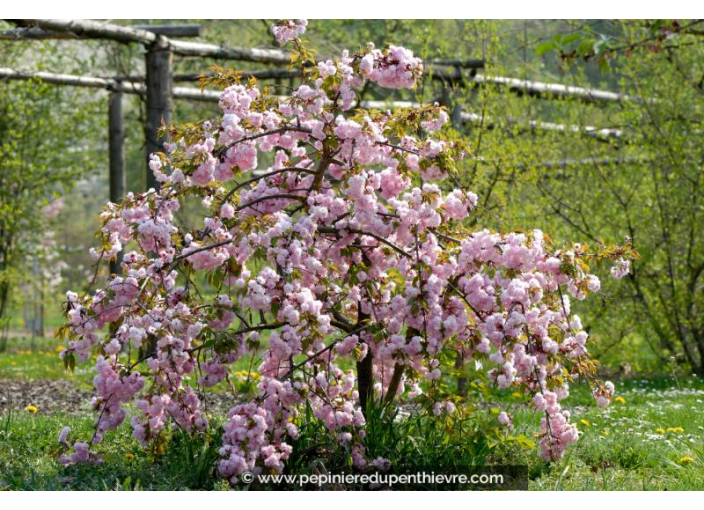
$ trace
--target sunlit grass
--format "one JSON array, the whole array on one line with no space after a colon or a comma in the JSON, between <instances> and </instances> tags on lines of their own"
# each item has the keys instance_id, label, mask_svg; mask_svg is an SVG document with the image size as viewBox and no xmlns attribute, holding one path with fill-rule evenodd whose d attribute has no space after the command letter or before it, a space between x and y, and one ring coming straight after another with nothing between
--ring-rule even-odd
<instances>
[{"instance_id":1,"label":"sunlit grass","mask_svg":"<svg viewBox=\"0 0 704 510\"><path fill-rule=\"evenodd\" d=\"M44 338L31 340L23 338L10 338L6 350L0 354L0 378L5 378L22 380L43 379L49 379L53 380L68 378L76 379L80 383L88 383L92 378L88 365L77 367L74 373L67 372L60 357L60 352L64 349L59 341L52 338Z\"/></svg>"},{"instance_id":2,"label":"sunlit grass","mask_svg":"<svg viewBox=\"0 0 704 510\"><path fill-rule=\"evenodd\" d=\"M491 459L496 463L529 465L532 490L656 490L702 490L704 484L704 382L692 376L678 378L634 379L617 382L617 392L611 407L602 409L595 406L586 384L576 384L564 405L581 431L581 438L558 463L547 464L539 460L535 451L503 449ZM216 456L213 451L217 431L186 448L189 441L176 435L176 449L162 454L140 448L131 437L127 426L109 433L98 449L104 460L103 465L64 468L56 461L59 451L56 439L62 427L68 423L76 436L89 437L94 417L89 413L47 416L29 406L0 415L0 488L92 488L101 489L132 488L223 488L211 466ZM31 349L29 341L10 340L7 352L0 354L0 378L23 380L69 378L76 387L90 388L93 374L90 360L78 365L74 373L66 373L59 357L60 345L53 339L38 340ZM513 433L535 440L541 415L526 404L526 397L514 392L502 392L488 397L490 406L506 410L513 415L516 429ZM217 391L233 391L245 396L255 391L258 359L244 358L232 367L229 380L218 385ZM201 463L197 474L189 471L188 465L197 461ZM198 378L193 374L191 384ZM224 418L215 416L215 422Z\"/></svg>"},{"instance_id":3,"label":"sunlit grass","mask_svg":"<svg viewBox=\"0 0 704 510\"><path fill-rule=\"evenodd\" d=\"M98 355L93 355L92 359L77 363L73 371L65 369L60 353L65 348L61 342L52 338L36 339L32 341L22 338L10 338L8 343L6 351L0 354L0 379L12 379L26 381L41 379L55 380L64 379L71 380L80 385L92 387L92 380L95 375L95 360ZM262 360L255 354L241 359L232 365L230 380L235 387L240 390L247 388L253 390L258 378L257 368ZM128 366L137 361L136 353L129 357L125 354L121 354L121 361ZM222 391L229 389L227 382L222 382L213 390ZM197 373L186 379L187 383L195 385L198 375ZM142 362L136 369L146 369L146 363Z\"/></svg>"},{"instance_id":4,"label":"sunlit grass","mask_svg":"<svg viewBox=\"0 0 704 510\"><path fill-rule=\"evenodd\" d=\"M91 437L93 417L88 415L64 415L44 416L12 412L0 416L0 490L117 490L150 489L154 490L215 489L224 486L215 473L216 444L213 437L205 435L196 440L177 431L172 436L167 454L140 448L137 442L132 438L128 426L109 432L104 440L95 450L102 458L102 463L64 467L57 460L62 450L57 440L60 430L67 425L71 427L73 437Z\"/></svg>"},{"instance_id":5,"label":"sunlit grass","mask_svg":"<svg viewBox=\"0 0 704 510\"><path fill-rule=\"evenodd\" d=\"M564 489L569 490L701 490L704 486L704 394L703 382L693 377L685 380L666 379L625 381L617 385L617 397L608 409L597 408L587 400L584 389L578 389L566 407L572 412L573 421L577 423L582 435L578 443L569 449L564 459L550 466L541 466L529 457L524 457L534 468L534 478L530 487L536 490ZM517 429L535 430L540 414L523 409L515 412Z\"/></svg>"}]
</instances>

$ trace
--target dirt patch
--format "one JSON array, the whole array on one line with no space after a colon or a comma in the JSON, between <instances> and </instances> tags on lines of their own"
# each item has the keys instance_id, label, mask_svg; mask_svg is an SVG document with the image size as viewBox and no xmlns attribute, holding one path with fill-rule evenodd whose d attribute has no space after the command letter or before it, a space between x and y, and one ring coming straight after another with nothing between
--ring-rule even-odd
<instances>
[{"instance_id":1,"label":"dirt patch","mask_svg":"<svg viewBox=\"0 0 704 510\"><path fill-rule=\"evenodd\" d=\"M23 410L30 405L37 408L39 414L50 415L56 413L92 412L90 402L95 393L89 390L78 388L70 380L59 380L39 379L26 381L10 379L0 379L0 414L8 409ZM208 393L201 408L209 413L226 415L230 408L243 401L242 397L226 393Z\"/></svg>"},{"instance_id":2,"label":"dirt patch","mask_svg":"<svg viewBox=\"0 0 704 510\"><path fill-rule=\"evenodd\" d=\"M43 379L26 381L9 379L0 379L0 414L7 409L21 410L30 405L36 407L41 414L53 414L57 412L75 413L81 411L89 411L91 392L87 390L79 389L69 380L53 380Z\"/></svg>"}]
</instances>

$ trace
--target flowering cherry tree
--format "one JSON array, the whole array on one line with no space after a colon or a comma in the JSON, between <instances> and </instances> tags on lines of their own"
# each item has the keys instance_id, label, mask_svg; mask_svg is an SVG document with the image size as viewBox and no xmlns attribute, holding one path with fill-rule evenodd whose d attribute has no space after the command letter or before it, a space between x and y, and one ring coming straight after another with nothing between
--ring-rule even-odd
<instances>
[{"instance_id":1,"label":"flowering cherry tree","mask_svg":"<svg viewBox=\"0 0 704 510\"><path fill-rule=\"evenodd\" d=\"M69 429L62 431L60 442L73 449L61 457L64 464L92 459L91 446L126 419L125 403L133 402L138 411L130 424L141 444L156 439L170 421L187 432L205 431L209 423L200 406L203 392L226 379L230 365L253 352L263 352L256 397L231 409L223 433L219 472L233 481L244 471L282 470L291 453L302 406L309 403L316 418L349 449L355 467L384 464L383 459L370 459L364 446L366 414L369 405L390 405L396 399L417 399L431 382L441 377L441 355L449 353L484 362L490 379L500 388L519 388L530 394L535 407L543 413L540 453L547 460L557 459L579 434L560 405L574 376L592 379L594 367L587 354L587 334L570 308L570 297L580 300L601 287L597 277L588 273L588 262L621 257L615 275L627 273L628 247L596 251L579 245L557 250L542 232L512 233L467 230L462 223L477 204L477 196L460 185L456 166L470 149L442 135L448 113L436 104L392 111L368 111L360 107L357 91L367 82L391 89L412 89L422 74L424 64L407 49L393 46L381 50L370 45L353 55L345 51L339 59L314 62L299 38L307 24L301 19L273 27L278 42L293 42L295 62L303 71L303 83L286 98L272 96L253 81L243 85L235 73L222 73L213 80L226 85L219 102L221 119L171 129L167 152L152 155L150 166L162 187L108 206L101 215L103 243L94 256L106 261L124 250L122 274L110 276L106 288L83 297L68 292L65 361L70 366L98 351L94 406L98 416L92 439L71 442ZM173 215L186 200L198 199L207 213L194 227L180 226ZM609 404L614 385L593 383L598 404ZM119 353L129 348L141 352L139 362L124 362ZM451 403L437 401L436 412L452 411ZM511 416L502 412L500 422L510 428Z\"/></svg>"}]
</instances>

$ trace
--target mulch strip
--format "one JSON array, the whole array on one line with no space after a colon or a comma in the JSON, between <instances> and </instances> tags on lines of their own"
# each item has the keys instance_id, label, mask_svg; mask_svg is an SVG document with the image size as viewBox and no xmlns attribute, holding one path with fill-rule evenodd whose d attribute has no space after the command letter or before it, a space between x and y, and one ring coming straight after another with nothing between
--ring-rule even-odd
<instances>
[{"instance_id":1,"label":"mulch strip","mask_svg":"<svg viewBox=\"0 0 704 510\"><path fill-rule=\"evenodd\" d=\"M8 409L17 410L22 410L31 405L37 408L39 413L49 415L58 412L74 413L88 410L90 406L91 391L78 388L69 380L52 380L46 379L30 380L0 379L0 414Z\"/></svg>"},{"instance_id":2,"label":"mulch strip","mask_svg":"<svg viewBox=\"0 0 704 510\"><path fill-rule=\"evenodd\" d=\"M60 380L40 379L30 380L0 379L0 414L10 409L15 410L23 410L31 405L37 408L39 414L50 415L57 413L63 413L92 412L90 402L95 393L88 389L78 388L71 380ZM227 393L208 393L206 397L206 401L201 409L210 413L226 415L231 407L242 401L242 397L237 397Z\"/></svg>"}]
</instances>

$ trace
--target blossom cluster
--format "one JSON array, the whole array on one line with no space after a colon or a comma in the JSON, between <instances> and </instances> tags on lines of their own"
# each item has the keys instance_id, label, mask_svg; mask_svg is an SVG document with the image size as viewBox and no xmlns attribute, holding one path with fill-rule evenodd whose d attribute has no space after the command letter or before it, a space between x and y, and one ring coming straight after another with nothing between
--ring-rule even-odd
<instances>
[{"instance_id":1,"label":"blossom cluster","mask_svg":"<svg viewBox=\"0 0 704 510\"><path fill-rule=\"evenodd\" d=\"M307 20L303 19L299 20L285 20L279 24L272 26L272 32L279 44L285 44L285 43L293 40L301 35L305 32L307 25Z\"/></svg>"},{"instance_id":2,"label":"blossom cluster","mask_svg":"<svg viewBox=\"0 0 704 510\"><path fill-rule=\"evenodd\" d=\"M469 232L462 224L477 205L477 196L451 179L467 149L441 137L448 113L435 104L396 112L356 109L357 91L367 80L388 88L413 88L422 71L422 63L407 49L392 46L382 51L369 46L353 56L346 51L339 60L320 61L288 99L268 96L254 84L231 83L220 95L221 119L200 124L196 132L176 132L165 154L153 155L150 167L161 183L159 190L127 195L121 205L109 204L102 216L103 260L123 249L122 274L109 276L106 287L82 298L69 292L67 306L69 344L64 356L86 359L98 350L95 409L99 413L93 444L125 419L125 404L136 400L137 415L131 420L135 437L143 444L157 437L169 422L191 433L207 429L208 421L201 408L201 392L224 381L233 362L259 352L258 395L230 410L222 441L220 474L234 481L244 472L281 471L291 453L304 405L350 453L355 467L386 465L387 460L371 458L365 447L367 404L421 396L425 382L442 378L441 358L449 351L483 362L489 378L499 387L528 390L535 407L543 412L541 456L556 460L579 434L559 402L568 396L570 377L589 377L587 336L570 303L600 289L598 278L586 272L583 261L591 255L580 245L555 250L542 232L500 233L484 230ZM206 212L202 219L182 226L173 214L190 198L197 196ZM274 29L281 42L300 35L306 23L287 23ZM88 443L78 442L66 461L87 460ZM453 403L437 401L432 410L437 414L454 412ZM604 385L594 394L601 404L608 401L613 393ZM140 352L139 363L121 361L121 351ZM503 413L499 421L510 428L510 417Z\"/></svg>"}]
</instances>

